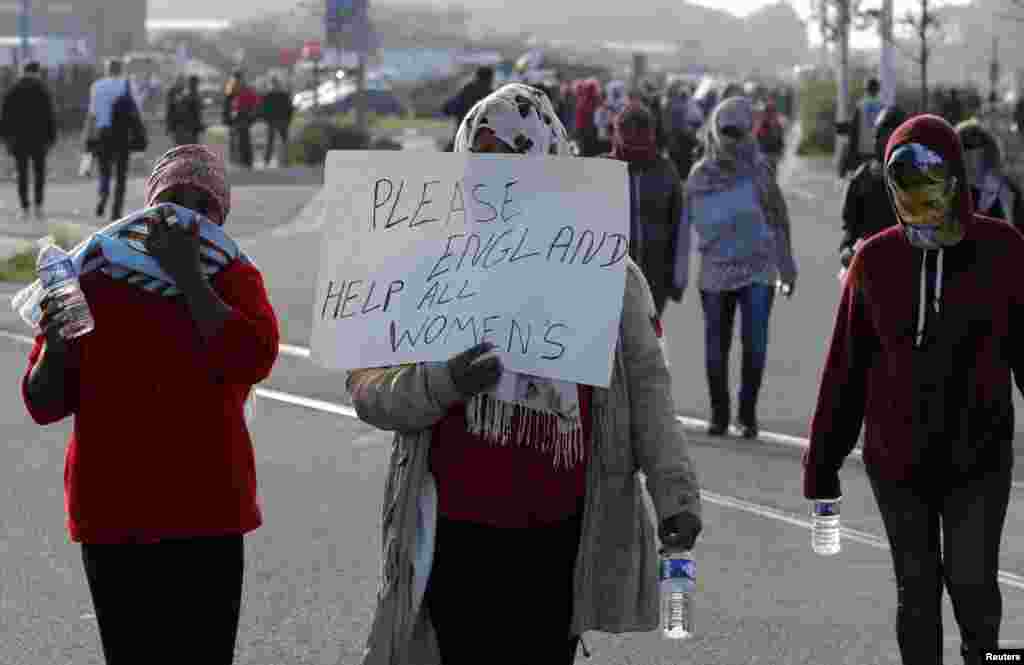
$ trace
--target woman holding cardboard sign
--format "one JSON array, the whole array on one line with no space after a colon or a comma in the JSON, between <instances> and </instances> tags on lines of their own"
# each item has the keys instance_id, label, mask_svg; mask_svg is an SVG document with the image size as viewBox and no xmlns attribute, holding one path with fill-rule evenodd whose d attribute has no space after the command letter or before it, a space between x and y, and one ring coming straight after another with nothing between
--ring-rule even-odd
<instances>
[{"instance_id":1,"label":"woman holding cardboard sign","mask_svg":"<svg viewBox=\"0 0 1024 665\"><path fill-rule=\"evenodd\" d=\"M622 319L611 384L605 389L504 372L491 344L478 345L444 362L351 371L347 385L361 420L397 433L385 492L383 526L383 578L364 665L499 663L572 663L583 631L631 632L655 630L659 626L655 539L636 471L642 469L660 521L659 535L664 549L690 549L701 529L699 490L693 464L673 412L669 371L659 342L660 326L648 285L636 264L628 260ZM568 156L566 132L543 92L512 83L483 100L465 118L456 139L455 151ZM494 645L495 628L527 630L530 639ZM514 386L512 401L500 401L490 393L502 381Z\"/></svg>"}]
</instances>

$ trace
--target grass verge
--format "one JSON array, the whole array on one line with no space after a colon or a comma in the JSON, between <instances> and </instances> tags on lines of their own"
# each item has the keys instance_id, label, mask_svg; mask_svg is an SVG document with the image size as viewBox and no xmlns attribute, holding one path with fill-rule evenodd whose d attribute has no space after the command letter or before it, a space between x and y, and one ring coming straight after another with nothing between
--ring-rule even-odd
<instances>
[{"instance_id":1,"label":"grass verge","mask_svg":"<svg viewBox=\"0 0 1024 665\"><path fill-rule=\"evenodd\" d=\"M40 249L33 243L26 241L25 247L6 259L0 261L0 281L28 283L36 279L36 259ZM91 230L81 225L70 223L55 223L48 226L49 235L53 236L57 245L68 251L90 235Z\"/></svg>"}]
</instances>

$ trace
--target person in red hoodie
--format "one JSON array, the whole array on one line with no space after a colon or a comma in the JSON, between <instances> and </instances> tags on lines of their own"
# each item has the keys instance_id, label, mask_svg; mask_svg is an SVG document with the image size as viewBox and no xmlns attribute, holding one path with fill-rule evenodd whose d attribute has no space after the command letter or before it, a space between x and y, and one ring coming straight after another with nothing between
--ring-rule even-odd
<instances>
[{"instance_id":1,"label":"person in red hoodie","mask_svg":"<svg viewBox=\"0 0 1024 665\"><path fill-rule=\"evenodd\" d=\"M1011 377L1024 392L1024 291L1010 278L1024 262L1024 236L1008 224L974 214L961 144L952 125L934 115L920 115L907 120L892 133L885 154L885 178L899 224L871 237L855 253L844 285L811 426L810 446L804 457L803 493L807 499L835 498L841 494L838 472L865 426L863 457L890 544L897 583L897 636L904 665L941 665L943 650L941 599L943 582L949 592L961 634L961 652L967 665L982 664L984 651L997 648L1002 609L997 577L1000 541L1010 495L1014 429Z\"/></svg>"},{"instance_id":2,"label":"person in red hoodie","mask_svg":"<svg viewBox=\"0 0 1024 665\"><path fill-rule=\"evenodd\" d=\"M245 168L251 170L254 165L254 155L251 134L251 125L259 119L263 98L246 82L242 73L238 71L236 75L238 83L237 92L232 103L232 128L237 137L240 163Z\"/></svg>"},{"instance_id":3,"label":"person in red hoodie","mask_svg":"<svg viewBox=\"0 0 1024 665\"><path fill-rule=\"evenodd\" d=\"M243 409L253 385L268 377L278 351L279 327L259 272L231 240L216 231L229 214L230 196L221 159L201 145L174 148L158 161L147 185L146 204L175 203L206 216L202 235L154 220L143 245L171 282L155 279L106 259L110 248L85 259L80 283L96 324L93 332L66 342L60 335L60 310L53 301L43 300L42 333L36 339L22 383L23 399L33 420L42 426L75 416L65 462L65 494L71 540L80 544L107 665L149 663L158 662L228 664L233 661L241 605L244 562L243 535L261 526L253 448ZM222 240L211 245L208 235Z\"/></svg>"}]
</instances>

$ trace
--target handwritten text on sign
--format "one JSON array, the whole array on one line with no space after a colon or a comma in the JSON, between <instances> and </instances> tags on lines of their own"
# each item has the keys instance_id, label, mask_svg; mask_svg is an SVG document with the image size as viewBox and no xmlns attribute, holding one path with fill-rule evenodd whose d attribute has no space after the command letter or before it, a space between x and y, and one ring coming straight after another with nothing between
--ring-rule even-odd
<instances>
[{"instance_id":1,"label":"handwritten text on sign","mask_svg":"<svg viewBox=\"0 0 1024 665\"><path fill-rule=\"evenodd\" d=\"M628 192L625 165L617 161L440 153L336 151L329 154L325 180L326 214L313 314L312 359L323 367L346 369L443 360L482 341L492 341L508 370L600 386L608 386L621 313L629 232Z\"/></svg>"}]
</instances>

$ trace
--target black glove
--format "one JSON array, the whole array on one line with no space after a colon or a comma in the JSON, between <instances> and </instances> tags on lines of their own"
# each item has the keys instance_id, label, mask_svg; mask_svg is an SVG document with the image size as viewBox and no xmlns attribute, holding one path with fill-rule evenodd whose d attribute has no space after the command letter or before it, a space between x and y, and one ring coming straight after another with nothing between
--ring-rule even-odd
<instances>
[{"instance_id":1,"label":"black glove","mask_svg":"<svg viewBox=\"0 0 1024 665\"><path fill-rule=\"evenodd\" d=\"M451 358L447 364L456 388L464 398L468 399L481 392L487 391L496 385L501 376L503 368L499 357L495 355L486 355L494 349L494 344L485 341Z\"/></svg>"},{"instance_id":2,"label":"black glove","mask_svg":"<svg viewBox=\"0 0 1024 665\"><path fill-rule=\"evenodd\" d=\"M702 530L702 524L699 517L689 512L682 512L667 518L662 522L659 528L659 538L662 544L662 551L683 551L692 549L699 534Z\"/></svg>"}]
</instances>

